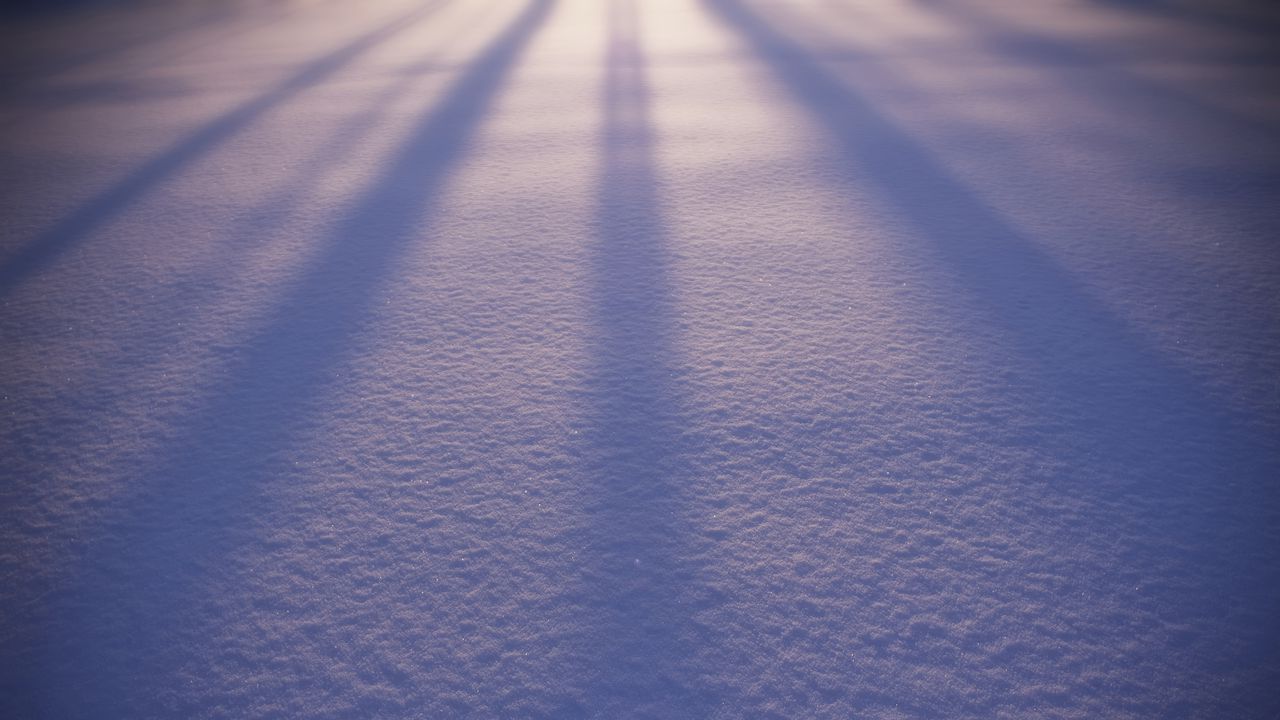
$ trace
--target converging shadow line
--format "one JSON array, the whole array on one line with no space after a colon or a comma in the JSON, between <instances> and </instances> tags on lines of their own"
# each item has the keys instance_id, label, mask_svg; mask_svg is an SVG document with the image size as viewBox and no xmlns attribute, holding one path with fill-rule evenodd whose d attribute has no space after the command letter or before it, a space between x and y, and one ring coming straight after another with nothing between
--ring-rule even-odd
<instances>
[{"instance_id":1,"label":"converging shadow line","mask_svg":"<svg viewBox=\"0 0 1280 720\"><path fill-rule=\"evenodd\" d=\"M1143 103L1154 103L1162 117L1182 118L1219 131L1225 136L1231 133L1242 133L1260 140L1273 143L1280 138L1280 129L1273 124L1247 117L1157 81L1142 77L1115 63L1106 64L1106 58L1100 58L1070 42L1026 28L1007 25L988 15L981 15L963 3L947 2L917 2L934 15L958 26L966 28L979 45L995 54L1043 70L1052 66L1055 60L1083 67L1097 68L1102 71L1083 76L1077 73L1059 71L1055 73L1060 82L1071 85L1080 96L1092 98L1105 91L1110 107L1127 109L1133 117L1152 114Z\"/></svg>"},{"instance_id":2,"label":"converging shadow line","mask_svg":"<svg viewBox=\"0 0 1280 720\"><path fill-rule=\"evenodd\" d=\"M143 655L150 657L172 628L169 616L182 612L188 590L209 572L208 564L228 555L235 527L244 527L247 502L267 479L271 464L285 456L320 390L335 383L335 374L375 308L375 291L399 255L427 230L430 212L450 174L462 163L474 133L521 53L550 12L555 0L531 0L428 111L384 175L356 201L347 219L336 224L317 257L277 303L278 313L245 343L241 360L233 363L205 409L181 425L174 439L116 502L116 512L99 520L80 573L97 581L67 591L71 607L88 607L90 615L68 625L89 661L73 665L92 675L83 678L86 687L111 683L112 659L133 659L135 675ZM114 616L127 617L130 608L147 614L145 623L127 628L132 637L124 644L111 634L127 630L103 622L96 609L110 607ZM119 647L130 647L126 658L115 658ZM97 597L87 606L77 594ZM118 687L102 687L103 700Z\"/></svg>"},{"instance_id":3,"label":"converging shadow line","mask_svg":"<svg viewBox=\"0 0 1280 720\"><path fill-rule=\"evenodd\" d=\"M114 186L89 201L20 249L0 267L0 297L8 295L30 276L45 268L102 224L121 212L130 204L197 158L221 144L269 110L336 72L362 54L412 25L444 5L450 0L431 0L379 27L323 58L312 63L268 92L224 114L140 167Z\"/></svg>"},{"instance_id":4,"label":"converging shadow line","mask_svg":"<svg viewBox=\"0 0 1280 720\"><path fill-rule=\"evenodd\" d=\"M218 265L216 276L212 271L203 279L193 284L199 289L176 299L182 307L211 309L219 306L219 299L234 290L222 278L239 273L252 257L252 249L247 246L261 247L267 237L288 222L311 189L320 184L329 170L342 164L394 102L405 95L419 78L418 73L432 71L432 63L446 52L442 46L436 46L416 59L409 67L410 71L382 90L378 98L347 120L316 146L322 149L303 161L293 174L292 180L268 199L256 205L222 234L231 241L220 245L228 259ZM121 386L127 387L132 379L162 367L168 355L157 350L182 346L184 332L201 324L198 316L195 321L167 323L158 337L148 339L142 356L148 359L122 365L104 358L100 369L109 373L126 366L129 374L124 378L94 373L95 387L106 381L118 393ZM489 3L482 12L491 14L495 4ZM138 355L138 348L129 348L130 357ZM462 36L454 34L449 41L455 41Z\"/></svg>"},{"instance_id":5,"label":"converging shadow line","mask_svg":"<svg viewBox=\"0 0 1280 720\"><path fill-rule=\"evenodd\" d=\"M966 291L979 302L1027 358L1041 365L1042 379L1069 398L1077 395L1080 375L1092 382L1138 384L1161 394L1149 400L1212 411L1224 428L1233 425L1230 412L1210 399L1192 376L1155 349L1099 302L1053 260L1013 228L865 100L817 64L800 48L734 0L703 0L712 14L741 35L782 81L787 91L827 129L844 155L850 178L863 182L929 243L928 247L964 284ZM1070 369L1078 379L1059 377L1066 369L1056 355L1074 352L1084 345L1107 348L1112 357L1084 361L1083 366ZM1121 425L1140 410L1108 399L1109 421Z\"/></svg>"},{"instance_id":6,"label":"converging shadow line","mask_svg":"<svg viewBox=\"0 0 1280 720\"><path fill-rule=\"evenodd\" d=\"M715 702L692 663L696 652L689 625L698 593L698 561L690 556L681 495L688 490L687 443L679 432L680 401L672 385L675 334L665 247L666 237L653 162L654 151L637 1L612 0L607 9L608 28L603 87L600 186L597 197L595 253L591 259L596 304L590 401L585 410L591 429L585 438L585 479L590 482L585 543L590 549L583 589L593 622L584 659L590 664L584 691L586 708L605 715L652 712L668 715L674 707L691 716L706 716Z\"/></svg>"}]
</instances>

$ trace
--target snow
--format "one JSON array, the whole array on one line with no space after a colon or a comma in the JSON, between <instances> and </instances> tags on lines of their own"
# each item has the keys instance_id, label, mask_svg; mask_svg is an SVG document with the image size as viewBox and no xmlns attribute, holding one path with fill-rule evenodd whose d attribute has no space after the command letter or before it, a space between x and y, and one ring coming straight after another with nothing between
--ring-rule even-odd
<instances>
[{"instance_id":1,"label":"snow","mask_svg":"<svg viewBox=\"0 0 1280 720\"><path fill-rule=\"evenodd\" d=\"M1280 16L1262 4L1184 0L873 0L294 0L99 4L6 16L0 30L0 573L0 715L7 717L459 717L1274 718L1280 708L1280 274L1280 107L1273 92Z\"/></svg>"}]
</instances>

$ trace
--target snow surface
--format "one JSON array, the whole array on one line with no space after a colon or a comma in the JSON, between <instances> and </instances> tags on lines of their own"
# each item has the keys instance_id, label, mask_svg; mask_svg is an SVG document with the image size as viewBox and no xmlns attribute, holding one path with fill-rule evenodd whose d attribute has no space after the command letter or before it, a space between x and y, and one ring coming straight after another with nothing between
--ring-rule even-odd
<instances>
[{"instance_id":1,"label":"snow surface","mask_svg":"<svg viewBox=\"0 0 1280 720\"><path fill-rule=\"evenodd\" d=\"M1280 16L1262 5L1163 0L383 0L98 3L59 13L9 15L0 36L0 715L7 718L503 717L814 718L1274 718L1280 716L1280 284Z\"/></svg>"}]
</instances>

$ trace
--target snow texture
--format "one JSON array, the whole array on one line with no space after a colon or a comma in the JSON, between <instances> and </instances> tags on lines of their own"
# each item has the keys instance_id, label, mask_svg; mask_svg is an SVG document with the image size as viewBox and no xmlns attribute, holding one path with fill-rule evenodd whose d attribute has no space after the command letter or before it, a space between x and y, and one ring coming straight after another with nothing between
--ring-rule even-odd
<instances>
[{"instance_id":1,"label":"snow texture","mask_svg":"<svg viewBox=\"0 0 1280 720\"><path fill-rule=\"evenodd\" d=\"M1262 4L1184 0L287 0L83 3L4 16L0 45L0 716L7 718L1280 718L1280 337L1280 14Z\"/></svg>"}]
</instances>

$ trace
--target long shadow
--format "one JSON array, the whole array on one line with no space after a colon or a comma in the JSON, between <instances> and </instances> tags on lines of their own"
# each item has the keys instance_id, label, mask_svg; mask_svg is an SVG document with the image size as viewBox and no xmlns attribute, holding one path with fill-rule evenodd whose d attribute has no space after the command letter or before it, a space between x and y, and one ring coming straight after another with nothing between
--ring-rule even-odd
<instances>
[{"instance_id":1,"label":"long shadow","mask_svg":"<svg viewBox=\"0 0 1280 720\"><path fill-rule=\"evenodd\" d=\"M916 0L917 4L965 31L990 51L1016 62L1047 71L1055 70L1055 78L1082 96L1104 98L1109 108L1128 110L1132 115L1158 119L1176 118L1180 123L1196 123L1214 129L1225 137L1236 134L1274 145L1280 138L1280 128L1274 123L1249 117L1203 100L1172 87L1130 72L1121 65L1069 41L1023 27L1013 26L961 2L939 2L935 0ZM1086 69L1091 72L1074 72L1075 67ZM1271 59L1277 58L1272 47L1270 54Z\"/></svg>"},{"instance_id":2,"label":"long shadow","mask_svg":"<svg viewBox=\"0 0 1280 720\"><path fill-rule=\"evenodd\" d=\"M783 82L788 92L828 130L843 158L849 181L870 188L928 243L927 249L961 280L965 289L1008 331L1008 338L1047 369L1062 369L1068 360L1085 361L1071 376L1122 379L1116 374L1133 373L1160 379L1161 385L1179 389L1182 402L1206 402L1194 389L1196 383L1099 303L1082 285L947 170L930 153L884 116L869 102L813 59L801 46L735 0L703 0L713 14L742 36ZM1106 345L1106 357L1088 358L1081 350Z\"/></svg>"},{"instance_id":3,"label":"long shadow","mask_svg":"<svg viewBox=\"0 0 1280 720\"><path fill-rule=\"evenodd\" d=\"M128 64L130 55L161 40L171 43L176 35L196 35L181 45L180 55L186 55L196 50L227 41L252 30L259 30L268 25L286 21L298 13L300 9L295 6L280 8L264 19L259 13L252 23L235 17L240 12L233 7L207 7L194 18L186 17L164 24L153 24L140 16L130 22L130 32L111 43L88 49L79 48L69 54L65 47L69 42L65 39L60 43L63 58L38 67L25 67L9 76L0 75L0 97L16 92L20 94L29 86L86 65L101 64L123 54ZM53 39L59 28L39 29L35 32L47 32ZM145 58L151 62L172 60L171 56ZM129 13L130 9L126 8L116 12Z\"/></svg>"},{"instance_id":4,"label":"long shadow","mask_svg":"<svg viewBox=\"0 0 1280 720\"><path fill-rule=\"evenodd\" d=\"M463 72L406 140L385 172L364 192L323 241L317 253L281 297L275 314L243 346L241 359L230 368L209 405L182 426L157 463L140 471L110 516L91 532L79 582L51 602L67 620L58 624L68 636L53 638L39 677L32 680L45 702L73 717L90 704L102 717L137 717L176 713L159 692L173 668L164 666L165 649L191 631L183 619L194 589L233 553L239 537L253 524L254 502L264 486L291 464L287 457L327 393L334 389L364 330L375 318L387 274L406 249L428 238L433 211L445 182L463 161L474 134L525 47L554 6L554 0L532 0ZM76 697L59 696L58 689L77 686Z\"/></svg>"},{"instance_id":5,"label":"long shadow","mask_svg":"<svg viewBox=\"0 0 1280 720\"><path fill-rule=\"evenodd\" d=\"M1280 174L1266 169L1243 169L1238 162L1222 168L1204 168L1186 165L1148 152L1144 162L1131 164L1142 173L1146 182L1167 186L1196 204L1210 202L1224 208L1237 208L1241 217L1248 216L1273 227L1280 220L1280 213L1268 211L1268 193L1280 187ZM1100 108L1125 106L1141 96L1145 88L1162 93L1161 84L1128 74L1119 79L1112 77L1115 64L1124 62L1109 51L1104 55L1090 55L1088 60L1073 55L1087 75L1075 69L1044 68L1046 74L1061 75L1064 84L1077 86L1079 95L1087 95L1096 89L1094 101ZM893 75L889 66L861 50L842 48L834 53L823 53L822 60L831 59L833 55L860 63L860 71L867 76L876 75L894 82L903 89L910 84ZM884 22L873 9L844 0L827 0L827 8L872 32L884 27ZM1143 144L1133 140L1144 132L1133 131L1128 137L1123 132L1098 143L1100 147L1122 153L1142 152ZM1165 127L1174 127L1193 115L1165 107L1159 113L1147 111L1147 120L1157 120ZM805 37L812 33L826 43L836 39L823 29L824 24L809 15L798 27L797 35ZM1203 124L1199 139L1211 141L1238 135L1222 124L1212 133ZM1265 157L1280 149L1277 143L1255 144L1255 151ZM1200 118L1206 123L1214 122L1215 109L1208 108L1209 114ZM979 16L974 15L974 33L984 31ZM1040 42L1033 37L1022 43L1030 50ZM944 13L968 12L947 4ZM1185 49L1170 47L1170 53L1185 54ZM1135 85L1132 93L1123 89L1130 83ZM1116 247L1117 253L1130 252L1125 247ZM1005 144L1011 149L1017 149L1010 141ZM1259 241L1266 242L1265 235L1259 234ZM1238 63L1243 60L1237 56L1231 62ZM1181 97L1175 90L1169 90L1175 97ZM1104 94L1108 89L1115 90L1114 94ZM975 131L981 126L969 125ZM1050 47L1048 55L1056 52Z\"/></svg>"},{"instance_id":6,"label":"long shadow","mask_svg":"<svg viewBox=\"0 0 1280 720\"><path fill-rule=\"evenodd\" d=\"M698 568L687 547L681 498L691 477L681 458L687 444L680 433L680 404L672 384L676 347L666 237L652 157L654 141L650 130L649 103L636 0L615 0L609 5L601 147L603 161L596 215L596 243L592 263L596 301L593 347L595 370L590 382L590 428L584 453L591 487L587 489L591 558L586 591L597 637L585 700L591 716L706 717L712 701L691 661L694 651L688 627Z\"/></svg>"},{"instance_id":7,"label":"long shadow","mask_svg":"<svg viewBox=\"0 0 1280 720\"><path fill-rule=\"evenodd\" d=\"M188 312L176 313L166 322L156 324L155 332L127 350L128 362L121 362L122 357L102 356L100 367L75 390L76 394L102 392L117 397L138 382L155 382L154 373L161 372L169 360L167 350L181 346L193 327L199 327L209 319L196 310L219 307L222 301L239 287L234 281L255 254L281 228L286 226L314 188L319 185L331 170L342 166L395 102L409 93L424 75L441 71L441 59L447 57L450 45L465 36L463 32L456 32L413 61L371 101L330 133L312 144L317 150L296 165L286 185L251 207L222 233L216 249L225 259L218 261L213 269L184 283L187 289L167 301ZM490 1L464 25L479 26L478 20L493 13L498 8Z\"/></svg>"},{"instance_id":8,"label":"long shadow","mask_svg":"<svg viewBox=\"0 0 1280 720\"><path fill-rule=\"evenodd\" d=\"M442 59L448 56L450 46L463 36L463 32L455 32L429 49L403 68L398 75L367 104L314 146L318 149L293 169L290 182L278 192L255 206L222 234L230 241L222 245L232 258L218 267L218 274L225 275L229 266L234 267L248 245L256 245L285 223L307 196L333 168L341 167L362 140L372 132L391 106L406 95L424 75L443 71ZM478 27L477 20L495 10L493 3L489 1L469 24ZM189 304L195 306L207 305L203 298L191 298Z\"/></svg>"},{"instance_id":9,"label":"long shadow","mask_svg":"<svg viewBox=\"0 0 1280 720\"><path fill-rule=\"evenodd\" d=\"M1160 352L1109 311L1028 237L1021 235L916 142L842 80L820 65L796 42L738 0L702 0L711 15L738 35L775 75L788 94L828 132L849 184L874 193L908 232L904 238L940 268L939 281L956 283L980 311L975 330L992 321L997 332L993 358L1013 349L1016 366L1030 377L997 401L1027 407L1066 426L1076 454L1066 459L1099 470L1089 485L1058 477L1044 492L1060 493L1098 510L1088 518L1087 537L1141 538L1142 561L1161 562L1178 582L1161 591L1157 604L1170 622L1215 622L1233 607L1241 618L1223 626L1250 648L1239 662L1276 664L1278 627L1265 611L1280 599L1280 580L1274 568L1275 487L1280 458L1274 438L1263 437L1236 410L1213 398L1194 376ZM1090 569L1103 577L1110 568ZM1110 637L1090 637L1105 644Z\"/></svg>"},{"instance_id":10,"label":"long shadow","mask_svg":"<svg viewBox=\"0 0 1280 720\"><path fill-rule=\"evenodd\" d=\"M46 267L146 193L168 180L193 161L213 150L273 108L329 77L377 45L404 31L445 4L449 0L430 0L378 27L322 58L311 63L264 94L222 115L144 164L115 185L90 200L8 257L0 268L0 298L7 296L28 278Z\"/></svg>"}]
</instances>

